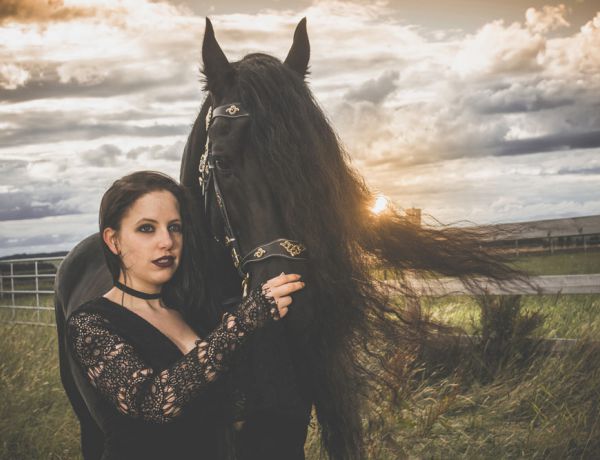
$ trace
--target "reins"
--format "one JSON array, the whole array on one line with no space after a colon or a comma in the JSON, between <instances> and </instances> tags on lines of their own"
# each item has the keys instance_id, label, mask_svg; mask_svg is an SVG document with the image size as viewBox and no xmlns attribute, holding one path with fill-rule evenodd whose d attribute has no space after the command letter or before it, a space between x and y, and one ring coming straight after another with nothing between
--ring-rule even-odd
<instances>
[{"instance_id":1,"label":"reins","mask_svg":"<svg viewBox=\"0 0 600 460\"><path fill-rule=\"evenodd\" d=\"M275 257L297 260L303 260L307 258L300 255L306 251L305 246L294 240L283 238L279 238L260 245L250 251L242 257L243 253L230 222L226 204L215 171L215 160L209 137L209 129L214 119L219 117L230 118L250 117L250 113L244 109L241 103L234 102L213 108L209 107L205 122L206 136L205 148L199 164L199 183L202 195L204 199L205 216L208 210L208 194L211 183L212 183L218 207L223 221L225 246L229 247L233 263L242 279L242 286L243 296L247 296L250 279L250 274L246 269L246 265L259 262Z\"/></svg>"}]
</instances>

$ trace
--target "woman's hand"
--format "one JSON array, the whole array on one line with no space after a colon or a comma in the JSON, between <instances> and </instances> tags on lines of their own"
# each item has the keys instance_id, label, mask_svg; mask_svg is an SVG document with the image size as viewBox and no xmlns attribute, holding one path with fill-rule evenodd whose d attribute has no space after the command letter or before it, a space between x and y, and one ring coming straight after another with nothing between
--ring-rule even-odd
<instances>
[{"instance_id":1,"label":"woman's hand","mask_svg":"<svg viewBox=\"0 0 600 460\"><path fill-rule=\"evenodd\" d=\"M283 274L270 279L263 284L263 292L268 297L272 297L277 305L280 317L282 318L288 313L288 306L293 302L290 294L299 290L305 286L305 283L300 281L301 276L297 274Z\"/></svg>"}]
</instances>

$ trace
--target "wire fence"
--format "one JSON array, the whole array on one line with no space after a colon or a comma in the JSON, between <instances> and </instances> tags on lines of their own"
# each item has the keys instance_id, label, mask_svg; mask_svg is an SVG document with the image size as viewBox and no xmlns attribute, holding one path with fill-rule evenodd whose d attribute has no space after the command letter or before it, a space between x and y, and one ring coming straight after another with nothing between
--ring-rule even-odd
<instances>
[{"instance_id":1,"label":"wire fence","mask_svg":"<svg viewBox=\"0 0 600 460\"><path fill-rule=\"evenodd\" d=\"M58 267L65 256L54 257L32 258L0 260L0 321L21 324L54 326L54 308L53 303L54 283Z\"/></svg>"}]
</instances>

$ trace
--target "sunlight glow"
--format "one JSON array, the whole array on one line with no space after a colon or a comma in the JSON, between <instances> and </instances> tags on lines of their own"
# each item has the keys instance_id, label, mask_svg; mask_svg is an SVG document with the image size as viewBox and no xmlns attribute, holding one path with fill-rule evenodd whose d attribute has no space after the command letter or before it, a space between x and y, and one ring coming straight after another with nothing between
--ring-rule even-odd
<instances>
[{"instance_id":1,"label":"sunlight glow","mask_svg":"<svg viewBox=\"0 0 600 460\"><path fill-rule=\"evenodd\" d=\"M378 195L375 201L375 203L371 209L371 212L376 215L377 215L381 214L384 210L388 208L390 204L390 201L386 196L382 195Z\"/></svg>"}]
</instances>

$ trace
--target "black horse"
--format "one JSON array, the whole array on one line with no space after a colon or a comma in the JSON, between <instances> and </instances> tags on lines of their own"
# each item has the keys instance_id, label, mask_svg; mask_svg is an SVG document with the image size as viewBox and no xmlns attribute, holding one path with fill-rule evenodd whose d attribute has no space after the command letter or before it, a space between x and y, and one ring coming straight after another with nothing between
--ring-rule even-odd
<instances>
[{"instance_id":1,"label":"black horse","mask_svg":"<svg viewBox=\"0 0 600 460\"><path fill-rule=\"evenodd\" d=\"M283 459L301 458L311 410L314 406L323 447L332 460L365 459L363 420L374 388L394 391L394 379L399 377L394 362L395 348L422 340L426 324L391 306L389 294L373 276L373 267L386 268L400 283L396 294L413 295L407 284L402 283L405 273L435 273L467 279L476 273L498 281L515 276L501 259L482 248L479 236L460 229L418 227L391 210L375 218L369 211L374 198L359 174L351 168L349 158L306 84L310 51L305 18L298 24L291 49L284 62L264 54L254 53L230 64L216 41L211 22L207 20L202 52L207 96L189 136L182 161L181 181L191 193L203 244L210 269L206 274L215 302L226 307L242 296L242 281L251 288L263 280L283 272L301 273L308 287L296 295L286 320L256 333L232 372L244 405L244 424L236 437L240 458ZM103 439L86 405L94 395L81 395L71 370L74 364L65 352L64 319L80 304L107 291L112 283L104 264L98 236L92 236L78 245L62 263L56 283L56 313L63 384L82 423L83 446L91 451Z\"/></svg>"}]
</instances>

